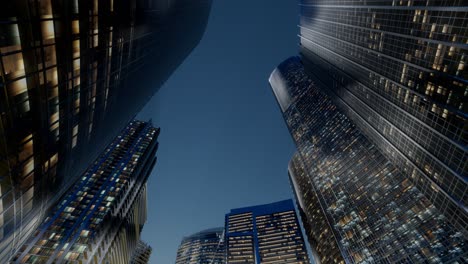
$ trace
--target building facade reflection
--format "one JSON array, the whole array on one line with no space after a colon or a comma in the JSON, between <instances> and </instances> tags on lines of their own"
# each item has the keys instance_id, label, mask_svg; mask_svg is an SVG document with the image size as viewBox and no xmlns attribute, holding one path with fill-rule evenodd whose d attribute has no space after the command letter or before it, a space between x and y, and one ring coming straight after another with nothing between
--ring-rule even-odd
<instances>
[{"instance_id":1,"label":"building facade reflection","mask_svg":"<svg viewBox=\"0 0 468 264\"><path fill-rule=\"evenodd\" d=\"M224 264L226 251L225 252L224 233L224 227L219 228L215 228L201 231L183 239L178 249L175 264Z\"/></svg>"},{"instance_id":2,"label":"building facade reflection","mask_svg":"<svg viewBox=\"0 0 468 264\"><path fill-rule=\"evenodd\" d=\"M468 238L467 178L468 166L467 131L468 73L465 68L468 38L468 6L466 1L432 1L426 0L404 1L365 1L353 0L344 2L337 0L302 0L300 6L300 39L302 60L309 74L326 85L324 90L355 124L380 150L431 202L454 225Z\"/></svg>"},{"instance_id":3,"label":"building facade reflection","mask_svg":"<svg viewBox=\"0 0 468 264\"><path fill-rule=\"evenodd\" d=\"M290 175L307 231L309 239L319 259L327 263L399 263L421 263L427 261L435 263L465 262L467 249L466 236L438 210L411 179L391 162L381 151L333 101L324 91L330 87L318 78L307 74L300 58L292 57L279 65L270 78L270 83L277 98L287 124L297 147L298 153L290 163ZM322 68L309 66L308 70L323 74L327 73Z\"/></svg>"},{"instance_id":4,"label":"building facade reflection","mask_svg":"<svg viewBox=\"0 0 468 264\"><path fill-rule=\"evenodd\" d=\"M210 0L151 0L147 1L129 0L91 1L51 0L16 0L3 2L0 11L0 62L1 66L0 99L0 262L5 263L21 246L34 229L43 219L47 211L104 149L117 134L139 111L198 43L205 29L211 4Z\"/></svg>"}]
</instances>

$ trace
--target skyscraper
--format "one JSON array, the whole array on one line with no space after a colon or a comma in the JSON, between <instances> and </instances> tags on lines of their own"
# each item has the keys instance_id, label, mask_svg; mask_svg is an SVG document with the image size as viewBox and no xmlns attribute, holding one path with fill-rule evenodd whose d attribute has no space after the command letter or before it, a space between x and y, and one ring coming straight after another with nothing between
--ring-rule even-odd
<instances>
[{"instance_id":1,"label":"skyscraper","mask_svg":"<svg viewBox=\"0 0 468 264\"><path fill-rule=\"evenodd\" d=\"M160 131L147 122L132 121L93 163L53 209L34 233L27 241L13 260L16 263L58 263L69 262L92 263L130 263L133 257L135 262L147 251L140 242L140 232L146 220L146 181L156 161L157 139Z\"/></svg>"},{"instance_id":2,"label":"skyscraper","mask_svg":"<svg viewBox=\"0 0 468 264\"><path fill-rule=\"evenodd\" d=\"M225 257L224 228L213 228L196 233L183 239L178 249L177 253L176 264L226 264Z\"/></svg>"},{"instance_id":3,"label":"skyscraper","mask_svg":"<svg viewBox=\"0 0 468 264\"><path fill-rule=\"evenodd\" d=\"M149 259L151 255L152 251L152 248L148 245L142 241L140 240L133 254L130 262L128 263L133 264L145 264L149 263Z\"/></svg>"},{"instance_id":4,"label":"skyscraper","mask_svg":"<svg viewBox=\"0 0 468 264\"><path fill-rule=\"evenodd\" d=\"M468 3L462 0L445 1L441 0L363 1L357 0L344 1L332 0L302 0L300 6L300 37L302 61L314 82L320 81L324 83L324 90L355 124L380 150L383 155L399 169L464 236L468 237L467 181L468 163L467 147L468 75L466 68L468 45Z\"/></svg>"},{"instance_id":5,"label":"skyscraper","mask_svg":"<svg viewBox=\"0 0 468 264\"><path fill-rule=\"evenodd\" d=\"M312 252L315 263L335 263L344 264L345 262L340 252L339 246L333 232L332 227L327 220L325 213L322 209L318 196L312 184L311 179L302 161L299 153L295 153L288 166L289 177L292 185L298 209Z\"/></svg>"},{"instance_id":6,"label":"skyscraper","mask_svg":"<svg viewBox=\"0 0 468 264\"><path fill-rule=\"evenodd\" d=\"M0 63L1 67L0 98L0 262L3 263L14 254L43 218L48 210L117 134L136 114L198 43L204 31L211 4L211 0L147 0L111 0L107 1L89 0L17 0L3 2L0 11Z\"/></svg>"},{"instance_id":7,"label":"skyscraper","mask_svg":"<svg viewBox=\"0 0 468 264\"><path fill-rule=\"evenodd\" d=\"M226 215L225 234L227 263L250 263L254 264L283 263L310 263L300 227L292 200L285 200L279 202L268 204L242 208L232 210Z\"/></svg>"},{"instance_id":8,"label":"skyscraper","mask_svg":"<svg viewBox=\"0 0 468 264\"><path fill-rule=\"evenodd\" d=\"M280 64L270 77L270 82L298 150L289 167L289 171L307 234L318 260L328 263L406 263L449 263L466 261L468 246L465 234L437 209L405 172L393 164L371 140L347 116L348 112L341 110L325 92L330 86L318 78L308 76L299 57L293 57ZM327 71L317 66L308 65L310 70L325 75Z\"/></svg>"}]
</instances>

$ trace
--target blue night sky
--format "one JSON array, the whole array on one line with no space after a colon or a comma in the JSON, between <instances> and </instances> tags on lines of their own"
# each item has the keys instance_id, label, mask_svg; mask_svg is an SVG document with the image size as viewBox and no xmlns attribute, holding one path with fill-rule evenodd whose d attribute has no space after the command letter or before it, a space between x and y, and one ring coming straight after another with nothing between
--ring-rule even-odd
<instances>
[{"instance_id":1,"label":"blue night sky","mask_svg":"<svg viewBox=\"0 0 468 264\"><path fill-rule=\"evenodd\" d=\"M149 180L148 208L149 212L148 219L143 231L143 239L153 247L152 263L174 263L178 245L183 237L205 229L224 225L224 216L230 209L278 201L293 197L287 174L287 164L294 151L294 146L283 120L278 106L268 83L268 78L272 70L287 57L297 54L297 36L298 9L297 2L292 0L214 0L206 32L199 45L141 112L138 118L145 120L152 118L155 125L161 127L160 144L158 152L158 162Z\"/></svg>"}]
</instances>

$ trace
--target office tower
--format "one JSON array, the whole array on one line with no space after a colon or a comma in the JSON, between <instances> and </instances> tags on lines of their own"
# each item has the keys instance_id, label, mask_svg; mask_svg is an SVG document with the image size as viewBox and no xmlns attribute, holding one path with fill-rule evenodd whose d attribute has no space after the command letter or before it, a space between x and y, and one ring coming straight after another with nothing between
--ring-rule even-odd
<instances>
[{"instance_id":1,"label":"office tower","mask_svg":"<svg viewBox=\"0 0 468 264\"><path fill-rule=\"evenodd\" d=\"M335 263L344 264L345 262L340 252L340 250L331 227L327 221L326 217L322 209L315 191L311 184L311 179L302 161L299 153L295 153L289 164L288 169L290 181L294 192L299 213L310 245L311 245L312 255L316 263Z\"/></svg>"},{"instance_id":2,"label":"office tower","mask_svg":"<svg viewBox=\"0 0 468 264\"><path fill-rule=\"evenodd\" d=\"M132 0L16 0L3 2L0 11L0 62L1 66L0 97L0 263L5 263L19 248L32 231L43 219L47 211L116 135L138 112L198 43L204 31L211 4L210 0L150 0L146 1Z\"/></svg>"},{"instance_id":3,"label":"office tower","mask_svg":"<svg viewBox=\"0 0 468 264\"><path fill-rule=\"evenodd\" d=\"M129 263L134 256L135 262L139 256L136 251L141 249L140 232L146 220L147 209L146 196L146 181L156 161L157 139L160 132L149 123L137 121L132 121L111 143L99 157L90 165L86 171L54 207L42 223L21 248L18 254L14 257L13 262L18 263L62 263L66 262L87 263Z\"/></svg>"},{"instance_id":4,"label":"office tower","mask_svg":"<svg viewBox=\"0 0 468 264\"><path fill-rule=\"evenodd\" d=\"M148 245L142 241L140 240L134 252L130 262L128 263L133 264L145 264L149 263L149 259L151 255L152 251L152 248Z\"/></svg>"},{"instance_id":5,"label":"office tower","mask_svg":"<svg viewBox=\"0 0 468 264\"><path fill-rule=\"evenodd\" d=\"M341 110L325 92L329 86L318 78L308 76L299 57L293 57L280 64L270 77L270 82L292 136L297 146L298 153L290 163L290 175L306 230L315 254L326 263L419 263L463 263L467 261L468 248L466 237L460 229L451 223L441 211L437 209L405 172L393 164L371 140L348 116L349 112ZM326 70L309 65L309 70L326 74Z\"/></svg>"},{"instance_id":6,"label":"office tower","mask_svg":"<svg viewBox=\"0 0 468 264\"><path fill-rule=\"evenodd\" d=\"M232 210L226 216L225 230L226 252L227 263L253 263L257 264L280 263L298 263L306 264L310 263L300 227L292 200L285 200L279 202L268 204L242 208Z\"/></svg>"},{"instance_id":7,"label":"office tower","mask_svg":"<svg viewBox=\"0 0 468 264\"><path fill-rule=\"evenodd\" d=\"M380 150L392 164L397 167L464 236L468 237L467 181L468 163L467 147L468 75L466 68L468 45L468 2L461 0L446 1L440 0L366 1L302 0L300 6L300 39L302 60L313 81L319 80L324 83L325 91L356 125Z\"/></svg>"},{"instance_id":8,"label":"office tower","mask_svg":"<svg viewBox=\"0 0 468 264\"><path fill-rule=\"evenodd\" d=\"M183 239L178 249L177 253L176 264L226 264L225 257L224 228L213 228L196 233Z\"/></svg>"}]
</instances>

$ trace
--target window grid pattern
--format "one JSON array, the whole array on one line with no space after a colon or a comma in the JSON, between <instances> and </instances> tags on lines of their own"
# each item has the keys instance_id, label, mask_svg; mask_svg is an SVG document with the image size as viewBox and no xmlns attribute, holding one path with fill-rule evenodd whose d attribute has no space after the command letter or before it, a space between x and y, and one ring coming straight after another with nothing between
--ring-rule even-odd
<instances>
[{"instance_id":1,"label":"window grid pattern","mask_svg":"<svg viewBox=\"0 0 468 264\"><path fill-rule=\"evenodd\" d=\"M231 210L226 216L226 249L227 263L263 263L267 264L280 263L290 263L303 264L310 263L301 230L298 221L292 200L286 200L276 203L236 209Z\"/></svg>"},{"instance_id":2,"label":"window grid pattern","mask_svg":"<svg viewBox=\"0 0 468 264\"><path fill-rule=\"evenodd\" d=\"M127 88L126 82L132 74L142 71L152 61L145 58L158 52L158 37L162 13L153 8L147 8L156 1L121 1L18 0L3 4L0 13L0 90L0 109L2 114L0 120L0 262L5 263L15 254L45 216L44 214L80 175L105 146L137 111L149 97L132 99L126 102L125 110L118 104L119 92ZM149 89L137 90L132 83L134 95L151 94ZM116 128L103 131L99 127Z\"/></svg>"},{"instance_id":3,"label":"window grid pattern","mask_svg":"<svg viewBox=\"0 0 468 264\"><path fill-rule=\"evenodd\" d=\"M146 191L145 182L155 162L156 141L159 131L148 123L133 120L108 147L73 186L55 207L29 240L25 243L13 261L19 263L51 263L55 261L99 263L112 258L116 248L121 248L125 245L127 249L119 252L124 256L121 263L128 263L133 250L128 248L130 244L135 249L138 242L139 232L134 233L141 228L146 220Z\"/></svg>"},{"instance_id":4,"label":"window grid pattern","mask_svg":"<svg viewBox=\"0 0 468 264\"><path fill-rule=\"evenodd\" d=\"M216 228L202 231L183 239L177 251L176 264L222 264L226 263L225 258L224 228Z\"/></svg>"},{"instance_id":5,"label":"window grid pattern","mask_svg":"<svg viewBox=\"0 0 468 264\"><path fill-rule=\"evenodd\" d=\"M301 4L300 39L304 64L314 70L309 72L324 83L328 93L336 103L374 143L388 159L404 173L445 217L466 236L468 223L467 201L468 185L466 178L468 171L467 128L468 72L465 68L468 36L468 7L465 1L385 1L303 0ZM320 69L329 74L319 73Z\"/></svg>"},{"instance_id":6,"label":"window grid pattern","mask_svg":"<svg viewBox=\"0 0 468 264\"><path fill-rule=\"evenodd\" d=\"M466 152L448 144L434 145L445 141L428 129L419 131L412 128L424 128L417 121L400 111L384 107L389 106L380 96L376 96L363 86L353 84L343 73L339 74L332 66L312 54L308 54L308 58L315 58L313 60L307 59L304 65L311 65L316 64L314 76L326 84L324 87L331 87L335 89L326 89L336 102L365 134L373 140L389 160L408 175L418 187L447 218L465 232L468 221L468 216L462 209L467 194L462 172L453 171L453 167L458 168L462 166L466 167L467 159ZM451 168L432 154L435 153L444 153L446 157L452 157ZM329 76L325 72L334 73ZM457 162L461 166L454 166ZM327 69L326 72L320 69ZM462 171L466 171L465 167Z\"/></svg>"},{"instance_id":7,"label":"window grid pattern","mask_svg":"<svg viewBox=\"0 0 468 264\"><path fill-rule=\"evenodd\" d=\"M326 87L319 78L307 76L299 58L294 57L281 64L275 71L271 80L283 79L283 87L291 98L290 104L283 113L288 126L296 143L301 163L310 180L307 188L312 190L317 196L314 212L321 212L331 230L345 261L351 263L421 263L427 261L431 263L448 263L467 260L467 249L466 237L450 223L446 217L425 197L415 184L392 164L381 152L333 102L323 91ZM313 68L309 66L311 71L324 74L316 64ZM296 188L297 195L302 197L303 193L300 188ZM304 223L313 223L314 219L309 219ZM275 87L276 82L270 82ZM327 240L317 242L322 243Z\"/></svg>"},{"instance_id":8,"label":"window grid pattern","mask_svg":"<svg viewBox=\"0 0 468 264\"><path fill-rule=\"evenodd\" d=\"M300 157L300 153L295 153L289 164L288 169L289 175L293 188L299 211L301 216L301 220L313 252L314 258L322 263L330 263L343 264L345 263L334 235L330 224L323 213L310 177Z\"/></svg>"},{"instance_id":9,"label":"window grid pattern","mask_svg":"<svg viewBox=\"0 0 468 264\"><path fill-rule=\"evenodd\" d=\"M298 224L295 211L286 211L288 212L275 213L267 215L256 216L257 237L259 246L260 263L268 264L279 263L308 263L308 259L300 227Z\"/></svg>"}]
</instances>

